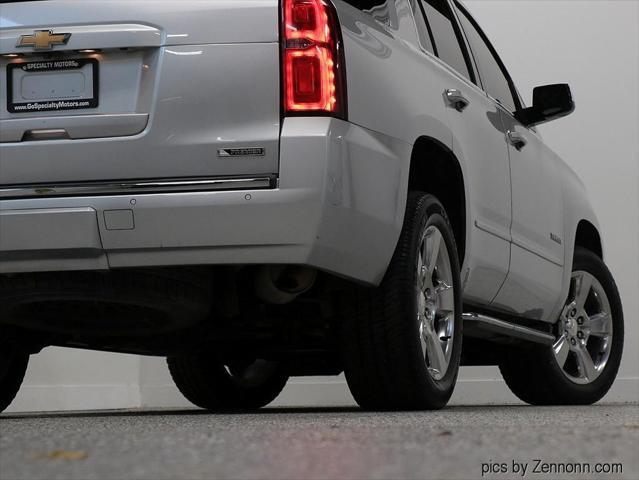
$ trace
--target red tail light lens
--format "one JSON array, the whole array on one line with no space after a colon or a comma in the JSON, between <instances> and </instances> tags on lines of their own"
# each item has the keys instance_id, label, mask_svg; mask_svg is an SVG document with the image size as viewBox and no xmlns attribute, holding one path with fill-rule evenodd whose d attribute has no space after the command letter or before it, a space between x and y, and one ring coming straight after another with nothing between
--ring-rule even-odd
<instances>
[{"instance_id":1,"label":"red tail light lens","mask_svg":"<svg viewBox=\"0 0 639 480\"><path fill-rule=\"evenodd\" d=\"M283 30L282 34L283 52L283 71L284 109L287 114L322 114L346 118L345 80L342 57L341 34L334 7L326 0L283 0Z\"/></svg>"}]
</instances>

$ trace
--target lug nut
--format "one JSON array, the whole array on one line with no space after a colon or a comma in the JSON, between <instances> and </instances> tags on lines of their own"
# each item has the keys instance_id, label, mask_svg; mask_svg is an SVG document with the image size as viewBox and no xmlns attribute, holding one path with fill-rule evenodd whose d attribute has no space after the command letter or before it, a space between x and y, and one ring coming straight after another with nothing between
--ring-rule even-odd
<instances>
[{"instance_id":1,"label":"lug nut","mask_svg":"<svg viewBox=\"0 0 639 480\"><path fill-rule=\"evenodd\" d=\"M576 340L573 338L571 338L571 345L574 345L572 346L576 345Z\"/></svg>"},{"instance_id":2,"label":"lug nut","mask_svg":"<svg viewBox=\"0 0 639 480\"><path fill-rule=\"evenodd\" d=\"M571 310L570 315L572 317L576 316L577 315L577 311L578 310L575 309Z\"/></svg>"},{"instance_id":3,"label":"lug nut","mask_svg":"<svg viewBox=\"0 0 639 480\"><path fill-rule=\"evenodd\" d=\"M579 339L583 339L584 337L584 333L580 331L578 333L577 331L577 336Z\"/></svg>"},{"instance_id":4,"label":"lug nut","mask_svg":"<svg viewBox=\"0 0 639 480\"><path fill-rule=\"evenodd\" d=\"M584 321L583 317L579 317L577 321L577 322L579 325L583 325Z\"/></svg>"}]
</instances>

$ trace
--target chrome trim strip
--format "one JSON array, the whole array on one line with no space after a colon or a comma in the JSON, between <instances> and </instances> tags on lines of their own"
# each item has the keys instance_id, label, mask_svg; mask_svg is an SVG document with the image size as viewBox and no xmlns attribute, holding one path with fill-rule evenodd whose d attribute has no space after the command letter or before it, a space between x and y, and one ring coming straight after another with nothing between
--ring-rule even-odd
<instances>
[{"instance_id":1,"label":"chrome trim strip","mask_svg":"<svg viewBox=\"0 0 639 480\"><path fill-rule=\"evenodd\" d=\"M556 265L563 268L563 262L555 258L552 258L545 254L541 252L537 248L533 247L523 240L523 238L518 236L513 236L512 240L512 244L535 255Z\"/></svg>"},{"instance_id":2,"label":"chrome trim strip","mask_svg":"<svg viewBox=\"0 0 639 480\"><path fill-rule=\"evenodd\" d=\"M248 190L273 188L274 184L272 177L253 177L249 178L212 178L168 179L124 181L45 184L23 186L19 185L13 186L0 186L0 200L11 199L40 198L51 197L138 194L215 191L236 190Z\"/></svg>"},{"instance_id":3,"label":"chrome trim strip","mask_svg":"<svg viewBox=\"0 0 639 480\"><path fill-rule=\"evenodd\" d=\"M24 142L42 140L37 138L29 138L28 132L43 130L63 130L66 137L73 140L95 138L118 137L132 136L140 133L147 127L149 114L134 114L130 114L67 115L46 118L42 116L34 117L0 119L0 143L17 144Z\"/></svg>"},{"instance_id":4,"label":"chrome trim strip","mask_svg":"<svg viewBox=\"0 0 639 480\"><path fill-rule=\"evenodd\" d=\"M501 231L498 227L492 226L488 224L476 219L474 223L477 228L487 233L497 237L510 243L512 241L511 236Z\"/></svg>"},{"instance_id":5,"label":"chrome trim strip","mask_svg":"<svg viewBox=\"0 0 639 480\"><path fill-rule=\"evenodd\" d=\"M479 220L475 220L474 224L478 229L495 236L533 254L558 266L563 267L562 261L555 258L552 258L542 253L537 249L525 243L520 237L507 235L494 226L485 223Z\"/></svg>"},{"instance_id":6,"label":"chrome trim strip","mask_svg":"<svg viewBox=\"0 0 639 480\"><path fill-rule=\"evenodd\" d=\"M534 329L501 320L485 315L474 313L463 313L462 316L465 324L468 322L483 330L536 343L547 345L551 345L555 342L555 338L551 335Z\"/></svg>"}]
</instances>

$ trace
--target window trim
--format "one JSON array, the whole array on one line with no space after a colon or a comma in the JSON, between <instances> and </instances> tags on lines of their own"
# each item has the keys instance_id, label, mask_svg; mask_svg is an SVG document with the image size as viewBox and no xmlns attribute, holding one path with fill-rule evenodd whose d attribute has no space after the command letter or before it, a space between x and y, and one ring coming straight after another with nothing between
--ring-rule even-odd
<instances>
[{"instance_id":1,"label":"window trim","mask_svg":"<svg viewBox=\"0 0 639 480\"><path fill-rule=\"evenodd\" d=\"M412 8L414 3L417 4L417 8L421 15L427 28L428 33L433 50L433 54L439 59L438 51L433 32L429 21L425 13L423 5L421 0L409 0L411 8L414 16L416 11ZM416 30L418 27L416 23Z\"/></svg>"},{"instance_id":2,"label":"window trim","mask_svg":"<svg viewBox=\"0 0 639 480\"><path fill-rule=\"evenodd\" d=\"M481 28L478 23L463 5L456 0L452 0L454 8L455 14L460 13L464 15L477 31L493 56L506 80L516 109L515 112L510 112L508 108L488 93L482 81L480 86L486 95L504 110L514 117L514 113L522 109L522 105L516 87L508 70L495 49L487 36ZM457 20L467 42L469 50L473 56L473 60L477 63L472 47L468 41L459 17ZM477 74L481 80L481 75L479 67L477 65Z\"/></svg>"}]
</instances>

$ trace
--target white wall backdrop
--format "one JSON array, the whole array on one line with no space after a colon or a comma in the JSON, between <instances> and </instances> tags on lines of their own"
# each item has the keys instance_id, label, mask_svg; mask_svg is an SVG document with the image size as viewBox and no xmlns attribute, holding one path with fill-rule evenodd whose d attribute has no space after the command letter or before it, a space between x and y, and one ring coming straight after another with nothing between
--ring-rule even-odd
<instances>
[{"instance_id":1,"label":"white wall backdrop","mask_svg":"<svg viewBox=\"0 0 639 480\"><path fill-rule=\"evenodd\" d=\"M602 224L607 262L616 278L623 300L626 322L626 350L619 378L606 400L611 401L639 401L639 57L639 1L515 0L465 0L466 4L492 40L528 103L534 86L551 83L567 82L571 84L578 108L572 116L539 128L546 140L578 173L586 184ZM162 359L58 349L52 348L33 358L23 388L10 410L17 411L175 406L187 405L172 385ZM351 405L352 399L340 378L309 378L292 381L277 403L291 405ZM454 398L455 403L488 403L516 401L501 381L495 368L464 368Z\"/></svg>"}]
</instances>

